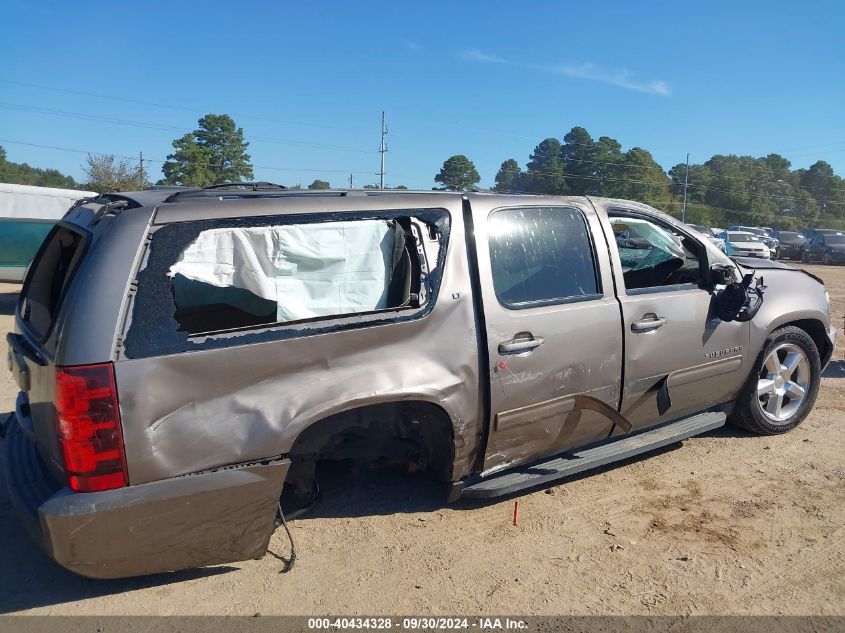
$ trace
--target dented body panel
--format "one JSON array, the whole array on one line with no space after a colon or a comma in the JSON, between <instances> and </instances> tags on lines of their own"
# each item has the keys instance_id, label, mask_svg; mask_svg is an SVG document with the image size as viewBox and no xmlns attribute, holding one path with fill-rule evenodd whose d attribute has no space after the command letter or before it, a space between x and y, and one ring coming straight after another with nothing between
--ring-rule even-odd
<instances>
[{"instance_id":1,"label":"dented body panel","mask_svg":"<svg viewBox=\"0 0 845 633\"><path fill-rule=\"evenodd\" d=\"M617 293L622 313L622 330L625 342L624 392L620 411L632 424L634 429L640 429L733 400L741 389L755 359L748 351L749 322L722 322L712 313L716 295L711 290L692 283L631 290L625 287L618 249L609 248L614 276L618 280ZM608 243L612 243L614 235L608 219L609 214L622 213L657 222L692 237L693 231L678 221L632 201L595 199L594 204ZM709 264L717 263L730 264L730 260L708 240L698 241L706 254ZM637 332L635 324L652 318L663 319L666 323L655 329Z\"/></svg>"},{"instance_id":2,"label":"dented body panel","mask_svg":"<svg viewBox=\"0 0 845 633\"><path fill-rule=\"evenodd\" d=\"M613 422L598 411L584 408L576 400L576 396L588 397L616 411L621 391L621 372L623 356L619 309L612 283L602 283L598 293L584 300L511 310L497 299L491 263L489 217L498 211L517 208L530 209L530 199L515 204L508 199L471 199L480 279L486 323L490 372L491 422L483 468L486 474L605 438L612 432ZM594 209L583 200L564 199L559 201L537 200L536 207L575 211L592 235L600 235L601 230ZM542 339L542 344L523 353L511 354L500 351L500 346L522 334ZM596 248L594 243L591 248L600 280L610 279L610 266L606 248Z\"/></svg>"},{"instance_id":3,"label":"dented body panel","mask_svg":"<svg viewBox=\"0 0 845 633\"><path fill-rule=\"evenodd\" d=\"M769 332L782 325L797 324L811 333L826 364L836 339L823 286L809 276L774 262L757 271L768 287L762 308L751 321L721 322L714 315L715 290L702 283L628 291L609 217L620 210L671 228L700 244L702 271L714 264L734 267L734 262L678 221L636 202L578 197L544 197L434 192L344 192L198 197L146 192L123 195L133 206L104 215L91 203L72 209L63 221L86 235L88 249L45 341L28 334L19 309L15 361L22 390L13 443L6 441L6 478L13 500L50 556L71 570L92 577L130 576L262 556L272 532L276 507L285 483L309 481L303 461L315 462L330 445L325 434L353 430L366 446L371 430L394 430L401 449L425 462L408 444L422 441L440 477L455 484L494 477L509 468L605 442L692 413L730 405L750 377ZM408 277L402 300L367 311L277 323L274 316L237 326L190 330L181 321L170 269L203 230L381 219L402 234L392 254ZM113 364L128 486L103 492L75 493L64 487L61 453L53 433L55 366ZM502 281L502 224L492 227L497 213L565 214L569 223L557 234L531 229L524 234L526 251L554 243L567 262L556 266L580 280L572 293L521 304L512 294L531 283ZM653 317L663 319L659 329L639 326ZM370 424L378 415L390 419L390 425ZM543 281L541 261L534 276Z\"/></svg>"}]
</instances>

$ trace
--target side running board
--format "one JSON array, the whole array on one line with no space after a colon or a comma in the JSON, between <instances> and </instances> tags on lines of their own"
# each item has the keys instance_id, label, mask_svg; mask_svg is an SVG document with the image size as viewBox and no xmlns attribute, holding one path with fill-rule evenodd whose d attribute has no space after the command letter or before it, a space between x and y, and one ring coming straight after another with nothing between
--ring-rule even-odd
<instances>
[{"instance_id":1,"label":"side running board","mask_svg":"<svg viewBox=\"0 0 845 633\"><path fill-rule=\"evenodd\" d=\"M614 439L593 447L568 453L550 458L546 461L519 467L481 480L462 489L461 498L488 498L506 495L561 479L569 476L655 450L723 426L727 416L720 412L704 412L635 434Z\"/></svg>"}]
</instances>

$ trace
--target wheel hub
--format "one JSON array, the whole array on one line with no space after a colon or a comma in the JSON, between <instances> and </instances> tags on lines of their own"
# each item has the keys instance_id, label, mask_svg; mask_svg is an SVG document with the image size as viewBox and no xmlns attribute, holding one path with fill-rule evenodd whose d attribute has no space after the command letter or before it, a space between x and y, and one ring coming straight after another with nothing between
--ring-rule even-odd
<instances>
[{"instance_id":1,"label":"wheel hub","mask_svg":"<svg viewBox=\"0 0 845 633\"><path fill-rule=\"evenodd\" d=\"M788 423L804 401L810 380L810 364L806 353L797 345L790 343L782 343L771 350L767 356L761 369L757 386L758 403L763 414L770 422L781 425Z\"/></svg>"}]
</instances>

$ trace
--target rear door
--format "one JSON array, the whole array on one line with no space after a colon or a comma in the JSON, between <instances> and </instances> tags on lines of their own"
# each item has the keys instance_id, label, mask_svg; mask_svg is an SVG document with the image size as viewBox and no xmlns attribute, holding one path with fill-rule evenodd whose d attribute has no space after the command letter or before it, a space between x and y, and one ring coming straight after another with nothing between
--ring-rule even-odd
<instances>
[{"instance_id":1,"label":"rear door","mask_svg":"<svg viewBox=\"0 0 845 633\"><path fill-rule=\"evenodd\" d=\"M676 418L734 398L746 372L749 323L722 322L712 314L713 294L705 287L704 274L709 264L707 249L700 238L684 231L680 226L634 209L611 206L604 221L608 233L622 311L625 347L624 390L621 412L636 428L644 428L658 422Z\"/></svg>"},{"instance_id":2,"label":"rear door","mask_svg":"<svg viewBox=\"0 0 845 633\"><path fill-rule=\"evenodd\" d=\"M471 198L490 366L489 380L491 419L483 470L488 471L534 459L609 436L614 427L607 413L614 414L619 403L622 348L619 306L613 294L606 244L593 210L574 202L548 202L500 207L486 198Z\"/></svg>"}]
</instances>

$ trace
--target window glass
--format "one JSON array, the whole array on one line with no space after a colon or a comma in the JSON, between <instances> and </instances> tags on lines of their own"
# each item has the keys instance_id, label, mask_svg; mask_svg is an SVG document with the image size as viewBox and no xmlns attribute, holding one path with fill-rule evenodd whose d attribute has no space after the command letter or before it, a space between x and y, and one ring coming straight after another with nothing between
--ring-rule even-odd
<instances>
[{"instance_id":1,"label":"window glass","mask_svg":"<svg viewBox=\"0 0 845 633\"><path fill-rule=\"evenodd\" d=\"M627 289L640 289L691 283L697 284L701 279L699 258L701 254L701 245L694 240L665 226L637 217L621 215L611 215L610 220L623 271L624 282Z\"/></svg>"},{"instance_id":2,"label":"window glass","mask_svg":"<svg viewBox=\"0 0 845 633\"><path fill-rule=\"evenodd\" d=\"M0 267L24 267L28 266L36 254L39 248L54 225L53 221L27 220L0 218Z\"/></svg>"},{"instance_id":3,"label":"window glass","mask_svg":"<svg viewBox=\"0 0 845 633\"><path fill-rule=\"evenodd\" d=\"M21 295L22 317L32 332L39 338L45 337L53 325L60 308L63 297L77 267L84 241L81 235L63 226L55 226L47 237L40 253L30 269Z\"/></svg>"},{"instance_id":4,"label":"window glass","mask_svg":"<svg viewBox=\"0 0 845 633\"><path fill-rule=\"evenodd\" d=\"M730 232L729 235L729 241L733 242L754 243L759 243L760 241L755 235L748 233L737 232L739 233Z\"/></svg>"},{"instance_id":5,"label":"window glass","mask_svg":"<svg viewBox=\"0 0 845 633\"><path fill-rule=\"evenodd\" d=\"M191 332L208 332L263 324L292 322L317 318L369 312L398 307L409 303L411 265L404 227L396 220L363 220L203 230L169 269L176 308L176 318L182 329Z\"/></svg>"},{"instance_id":6,"label":"window glass","mask_svg":"<svg viewBox=\"0 0 845 633\"><path fill-rule=\"evenodd\" d=\"M595 296L599 291L593 254L585 220L577 210L569 208L542 207L530 208L502 209L493 213L488 223L490 255L494 287L498 299L504 306L516 308Z\"/></svg>"}]
</instances>

